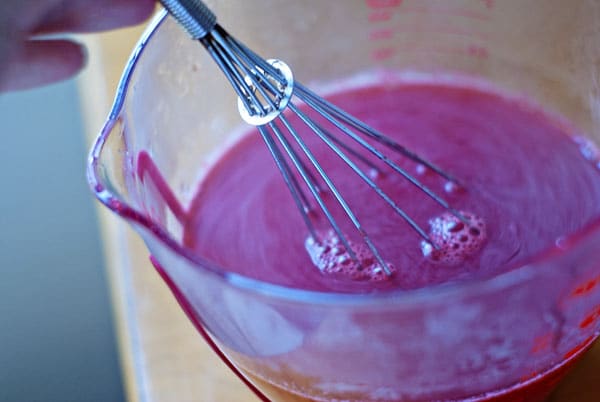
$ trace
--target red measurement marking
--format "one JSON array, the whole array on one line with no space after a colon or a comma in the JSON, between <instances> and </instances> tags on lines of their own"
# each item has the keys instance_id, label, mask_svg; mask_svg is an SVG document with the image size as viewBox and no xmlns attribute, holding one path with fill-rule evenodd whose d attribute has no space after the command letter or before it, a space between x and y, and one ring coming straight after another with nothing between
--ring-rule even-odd
<instances>
[{"instance_id":1,"label":"red measurement marking","mask_svg":"<svg viewBox=\"0 0 600 402\"><path fill-rule=\"evenodd\" d=\"M381 40L393 38L392 37L394 33L393 29L387 28L383 28L385 29L381 29L375 30L370 32L369 37L370 40Z\"/></svg>"},{"instance_id":2,"label":"red measurement marking","mask_svg":"<svg viewBox=\"0 0 600 402\"><path fill-rule=\"evenodd\" d=\"M571 296L576 297L584 296L585 295L591 292L599 285L600 285L600 275L578 286L572 291Z\"/></svg>"},{"instance_id":3,"label":"red measurement marking","mask_svg":"<svg viewBox=\"0 0 600 402\"><path fill-rule=\"evenodd\" d=\"M479 45L469 45L467 49L467 54L471 56L477 58L483 59L487 59L489 57L489 53L486 47Z\"/></svg>"},{"instance_id":4,"label":"red measurement marking","mask_svg":"<svg viewBox=\"0 0 600 402\"><path fill-rule=\"evenodd\" d=\"M399 33L412 34L430 34L449 35L465 37L486 42L489 38L489 36L482 32L462 29L449 25L427 25L426 27L420 26L413 26L402 24L404 25L397 26L394 30Z\"/></svg>"},{"instance_id":5,"label":"red measurement marking","mask_svg":"<svg viewBox=\"0 0 600 402\"><path fill-rule=\"evenodd\" d=\"M458 55L465 54L465 49L460 47L430 46L424 47L422 43L415 43L409 42L407 43L394 45L395 52L402 53L433 53L454 55Z\"/></svg>"},{"instance_id":6,"label":"red measurement marking","mask_svg":"<svg viewBox=\"0 0 600 402\"><path fill-rule=\"evenodd\" d=\"M366 3L368 7L373 9L386 8L392 8L397 7L401 5L403 0L366 0Z\"/></svg>"},{"instance_id":7,"label":"red measurement marking","mask_svg":"<svg viewBox=\"0 0 600 402\"><path fill-rule=\"evenodd\" d=\"M589 314L580 322L579 326L582 330L588 327L594 323L599 317L600 319L600 304L593 309L593 311Z\"/></svg>"},{"instance_id":8,"label":"red measurement marking","mask_svg":"<svg viewBox=\"0 0 600 402\"><path fill-rule=\"evenodd\" d=\"M553 337L553 333L550 332L543 335L539 336L534 339L532 348L530 351L531 354L538 354L544 352L549 349Z\"/></svg>"},{"instance_id":9,"label":"red measurement marking","mask_svg":"<svg viewBox=\"0 0 600 402\"><path fill-rule=\"evenodd\" d=\"M487 58L488 56L487 49L482 46L470 51L469 48L458 46L424 45L423 43L412 41L404 41L409 38L398 38L398 40L394 40L394 46L382 47L373 51L372 54L373 59L378 60L386 59L397 53L434 53L452 55L456 56L463 55L474 57Z\"/></svg>"},{"instance_id":10,"label":"red measurement marking","mask_svg":"<svg viewBox=\"0 0 600 402\"><path fill-rule=\"evenodd\" d=\"M587 347L589 344L594 338L594 336L590 336L585 340L581 343L569 351L564 355L564 359L568 359L572 357Z\"/></svg>"},{"instance_id":11,"label":"red measurement marking","mask_svg":"<svg viewBox=\"0 0 600 402\"><path fill-rule=\"evenodd\" d=\"M369 21L372 22L381 22L390 20L392 16L392 12L385 10L375 10L377 11L372 11L369 15Z\"/></svg>"},{"instance_id":12,"label":"red measurement marking","mask_svg":"<svg viewBox=\"0 0 600 402\"><path fill-rule=\"evenodd\" d=\"M402 9L402 13L419 13L432 14L454 16L480 20L483 21L489 21L490 17L488 14L471 10L470 9L453 7L441 6L437 5L433 7L421 6L410 6L404 5Z\"/></svg>"},{"instance_id":13,"label":"red measurement marking","mask_svg":"<svg viewBox=\"0 0 600 402\"><path fill-rule=\"evenodd\" d=\"M396 50L392 47L387 47L383 48L375 49L372 53L372 58L377 61L383 61L389 59L394 55L395 51Z\"/></svg>"}]
</instances>

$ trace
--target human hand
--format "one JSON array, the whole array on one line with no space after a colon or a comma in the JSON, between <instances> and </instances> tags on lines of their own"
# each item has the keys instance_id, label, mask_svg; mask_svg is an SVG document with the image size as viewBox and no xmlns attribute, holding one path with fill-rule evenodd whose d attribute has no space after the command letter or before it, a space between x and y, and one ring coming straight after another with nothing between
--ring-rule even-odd
<instances>
[{"instance_id":1,"label":"human hand","mask_svg":"<svg viewBox=\"0 0 600 402\"><path fill-rule=\"evenodd\" d=\"M82 45L67 39L57 38L57 35L68 33L84 33L108 30L138 23L148 18L154 9L155 0L0 0L0 91L23 89L30 88L69 78L75 74L85 65L86 53Z\"/></svg>"}]
</instances>

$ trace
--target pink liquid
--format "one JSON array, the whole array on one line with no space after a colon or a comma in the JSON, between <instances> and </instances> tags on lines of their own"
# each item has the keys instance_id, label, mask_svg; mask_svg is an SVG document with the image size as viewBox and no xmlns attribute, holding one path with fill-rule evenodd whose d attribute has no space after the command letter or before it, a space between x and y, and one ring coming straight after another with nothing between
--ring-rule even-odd
<instances>
[{"instance_id":1,"label":"pink liquid","mask_svg":"<svg viewBox=\"0 0 600 402\"><path fill-rule=\"evenodd\" d=\"M293 200L258 133L252 132L242 137L209 171L192 203L184 237L185 244L200 255L231 271L272 283L311 290L361 292L390 289L413 289L442 283L496 275L521 263L554 244L556 240L581 228L600 212L600 175L594 164L582 156L581 149L562 127L537 110L520 103L474 89L436 85L403 84L392 87L372 87L341 93L331 97L332 102L459 178L463 188L448 191L448 181L401 156L384 151L398 163L457 209L481 219L486 234L468 240L482 242L458 256L464 260L425 258L420 237L397 214L300 123L293 121L366 229L383 256L397 271L388 281L357 281L342 275L326 275L314 266L304 246L309 233ZM421 226L435 235L435 219L444 216L444 209L398 174L387 170L374 181ZM330 193L324 196L345 233L356 245L361 242L350 222L336 205ZM329 229L323 216L317 212L315 223L321 234Z\"/></svg>"},{"instance_id":2,"label":"pink liquid","mask_svg":"<svg viewBox=\"0 0 600 402\"><path fill-rule=\"evenodd\" d=\"M300 133L319 159L365 227L394 272L391 277L356 277L346 268L335 274L335 260L328 273L312 260L305 246L309 233L259 134L251 131L228 149L204 177L185 220L184 243L188 248L228 270L271 283L310 290L365 293L418 288L497 275L522 264L553 245L561 238L578 230L600 213L600 179L595 151L589 144L575 141L569 128L526 104L472 88L422 84L399 84L385 87L375 86L338 93L330 98L332 102L431 161L459 179L461 188L453 188L437 175L400 156L393 156L395 161L448 201L452 206L481 223L479 235L469 240L471 246L454 255L428 256L421 239L405 222L353 174L307 130ZM445 217L443 209L397 174L386 172L375 177L376 183L425 229L436 235L436 222ZM470 397L491 401L541 401L561 377L570 363L587 347L587 343L575 349L563 365L503 389L490 390L489 395L436 395L443 400ZM253 360L228 350L252 380L278 400L300 401L313 399L300 395L298 390L286 390L272 384L289 382L310 391L312 379L295 372L277 372L261 377L252 372ZM325 195L326 201L355 246L361 241L330 195ZM320 234L326 237L328 227L322 215L316 213L313 218ZM350 393L343 399L360 401L367 398ZM194 321L195 313L178 297ZM312 393L314 400L328 400Z\"/></svg>"}]
</instances>

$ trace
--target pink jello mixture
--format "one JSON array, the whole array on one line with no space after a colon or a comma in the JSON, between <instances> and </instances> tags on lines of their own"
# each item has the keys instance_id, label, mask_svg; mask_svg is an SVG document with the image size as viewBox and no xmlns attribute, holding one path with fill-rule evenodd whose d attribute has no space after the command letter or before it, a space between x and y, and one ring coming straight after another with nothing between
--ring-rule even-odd
<instances>
[{"instance_id":1,"label":"pink jello mixture","mask_svg":"<svg viewBox=\"0 0 600 402\"><path fill-rule=\"evenodd\" d=\"M386 154L470 219L473 224L465 225L400 175L385 167L373 180L430 235L437 248L425 242L380 198L312 133L296 119L292 120L361 222L394 272L389 279L372 260L372 256L329 192L324 197L359 258L367 269L357 271L319 210L312 214L320 239L312 239L265 145L257 131L244 136L217 161L204 178L192 203L185 228L184 244L200 255L229 270L268 282L298 288L323 291L363 292L391 289L413 289L442 283L496 275L516 266L552 245L561 237L577 231L600 213L600 176L592 156L582 157L582 145L575 142L565 128L538 110L523 103L469 87L406 83L393 86L371 86L339 93L329 98L332 102L445 170L458 179L460 185L454 185L428 169L388 150Z\"/></svg>"},{"instance_id":2,"label":"pink jello mixture","mask_svg":"<svg viewBox=\"0 0 600 402\"><path fill-rule=\"evenodd\" d=\"M386 169L370 177L428 233L433 244L427 243L304 126L292 117L292 123L313 151L369 234L392 272L389 276L384 273L330 194L323 194L360 262L359 266L352 260L319 211L310 214L319 237L312 238L259 133L252 129L226 150L204 175L184 219L184 246L227 270L271 283L296 288L328 292L360 293L401 291L494 276L518 267L584 226L600 214L600 176L596 149L565 124L524 102L472 87L441 84L400 82L395 84L362 86L338 92L329 97L330 101L424 157L457 178L459 184L451 183L419 164L386 150L393 160L441 196L463 216L468 225L444 209L398 174ZM473 400L508 401L539 401L564 373L564 365L555 367L541 377L525 378L508 386L500 377L493 382L504 385L488 391L494 394L465 395L459 384L452 395L436 395L444 400L474 396ZM295 390L271 389L271 394L286 395L282 400L303 401L301 388L312 389L311 380L296 372L279 371L259 377L248 368L247 374L264 389L271 387L272 377L296 386ZM161 271L190 317L195 321L196 314L166 274ZM405 345L396 345L384 335L390 356L403 356ZM319 361L306 361L313 373L321 369ZM587 346L589 341L567 356L572 360ZM243 368L245 357L229 351ZM282 368L293 353L280 355ZM350 400L364 400L368 397L352 395ZM406 378L410 373L399 373L397 378ZM408 323L397 323L399 332ZM313 400L329 400L311 394ZM255 360L249 359L246 367L251 367ZM349 343L348 355L355 355ZM530 346L521 344L524 354ZM531 322L531 332L539 325Z\"/></svg>"}]
</instances>

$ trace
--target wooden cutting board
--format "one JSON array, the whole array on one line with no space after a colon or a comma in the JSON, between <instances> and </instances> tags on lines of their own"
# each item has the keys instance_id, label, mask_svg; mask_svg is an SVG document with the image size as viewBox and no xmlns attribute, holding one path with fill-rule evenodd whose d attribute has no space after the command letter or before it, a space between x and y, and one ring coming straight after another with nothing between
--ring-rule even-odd
<instances>
[{"instance_id":1,"label":"wooden cutting board","mask_svg":"<svg viewBox=\"0 0 600 402\"><path fill-rule=\"evenodd\" d=\"M225 366L203 342L185 316L149 262L148 253L141 241L132 230L101 206L98 210L105 253L118 339L119 350L128 402L252 402L258 400ZM79 79L82 107L89 143L96 136L109 112L120 75L143 27L138 27L110 33L86 36L82 39L89 45L90 64ZM555 392L548 402L600 402L600 341L593 348Z\"/></svg>"}]
</instances>

